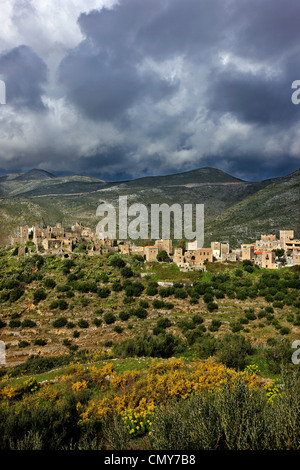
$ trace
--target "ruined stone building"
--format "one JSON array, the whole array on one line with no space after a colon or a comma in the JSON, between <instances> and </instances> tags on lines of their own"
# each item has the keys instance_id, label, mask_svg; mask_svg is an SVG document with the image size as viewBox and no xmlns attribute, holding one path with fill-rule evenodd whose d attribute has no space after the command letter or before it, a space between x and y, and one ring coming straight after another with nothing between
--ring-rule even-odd
<instances>
[{"instance_id":1,"label":"ruined stone building","mask_svg":"<svg viewBox=\"0 0 300 470\"><path fill-rule=\"evenodd\" d=\"M178 267L185 271L192 270L205 270L205 261L212 262L213 258L212 249L210 248L202 248L194 250L186 250L184 253L182 248L176 248L174 252L173 261Z\"/></svg>"}]
</instances>

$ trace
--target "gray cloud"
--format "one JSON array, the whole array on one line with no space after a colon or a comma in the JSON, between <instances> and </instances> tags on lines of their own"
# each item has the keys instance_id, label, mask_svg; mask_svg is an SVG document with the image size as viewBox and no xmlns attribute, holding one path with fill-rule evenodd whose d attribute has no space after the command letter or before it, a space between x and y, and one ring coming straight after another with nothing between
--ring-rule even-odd
<instances>
[{"instance_id":1,"label":"gray cloud","mask_svg":"<svg viewBox=\"0 0 300 470\"><path fill-rule=\"evenodd\" d=\"M79 38L76 47L68 48L60 41L56 42L43 31L43 49L55 57L67 51L57 70L50 70L50 83L45 63L54 64L46 57L40 58L27 46L16 47L0 55L0 75L7 83L9 102L19 115L0 122L4 129L1 137L0 164L3 168L19 170L39 162L45 169L62 173L72 171L95 175L112 180L184 170L210 165L221 168L237 176L258 179L290 172L299 167L300 142L299 137L300 106L291 103L291 83L300 77L300 5L298 0L149 0L121 0L112 7L83 12L78 16ZM38 3L35 3L33 28L38 22ZM30 117L20 115L19 108L33 112ZM40 118L36 117L47 105L47 112ZM64 38L68 34L55 32L55 37ZM22 17L17 22L26 30ZM30 21L30 7L26 12Z\"/></svg>"},{"instance_id":2,"label":"gray cloud","mask_svg":"<svg viewBox=\"0 0 300 470\"><path fill-rule=\"evenodd\" d=\"M143 57L136 41L136 28L139 16L144 20L147 9L136 2L128 2L130 13L121 6L115 10L109 10L105 9L81 15L78 20L82 31L86 38L77 48L73 50L65 57L60 66L59 73L60 80L65 87L67 98L91 119L110 120L119 119L136 103L147 99L155 103L175 92L177 87L160 77L152 71L141 71L138 66L142 63ZM151 6L152 10L155 2Z\"/></svg>"},{"instance_id":3,"label":"gray cloud","mask_svg":"<svg viewBox=\"0 0 300 470\"><path fill-rule=\"evenodd\" d=\"M269 78L264 76L243 73L230 69L231 70L217 72L212 75L208 92L207 106L212 111L223 113L229 112L237 116L237 118L243 121L260 125L278 125L286 127L295 122L299 117L299 110L291 102L291 81L287 77L275 78Z\"/></svg>"},{"instance_id":4,"label":"gray cloud","mask_svg":"<svg viewBox=\"0 0 300 470\"><path fill-rule=\"evenodd\" d=\"M23 108L29 108L34 111L39 112L45 110L45 106L42 100L42 96L44 91L44 87L47 82L47 68L43 60L35 54L33 50L25 45L22 45L0 55L0 75L4 80L6 84L7 96L7 103L12 106L18 109Z\"/></svg>"}]
</instances>

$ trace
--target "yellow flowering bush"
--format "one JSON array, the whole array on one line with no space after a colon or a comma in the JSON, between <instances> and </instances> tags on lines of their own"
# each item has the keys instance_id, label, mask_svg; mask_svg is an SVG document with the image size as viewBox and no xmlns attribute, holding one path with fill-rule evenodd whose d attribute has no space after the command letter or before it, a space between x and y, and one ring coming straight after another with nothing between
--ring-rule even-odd
<instances>
[{"instance_id":1,"label":"yellow flowering bush","mask_svg":"<svg viewBox=\"0 0 300 470\"><path fill-rule=\"evenodd\" d=\"M99 369L94 365L89 368L90 377L91 383L95 386L100 390L105 391L108 387L111 381L114 379L115 375L115 371L112 363L107 363L100 369Z\"/></svg>"},{"instance_id":2,"label":"yellow flowering bush","mask_svg":"<svg viewBox=\"0 0 300 470\"><path fill-rule=\"evenodd\" d=\"M123 423L126 428L131 436L134 437L147 433L151 435L151 429L153 417L154 409L154 404L148 404L144 410L138 410L128 409L121 413Z\"/></svg>"},{"instance_id":3,"label":"yellow flowering bush","mask_svg":"<svg viewBox=\"0 0 300 470\"><path fill-rule=\"evenodd\" d=\"M22 388L25 393L35 392L38 388L38 385L36 379L33 377L31 377L25 381L24 382Z\"/></svg>"},{"instance_id":4,"label":"yellow flowering bush","mask_svg":"<svg viewBox=\"0 0 300 470\"><path fill-rule=\"evenodd\" d=\"M8 400L14 398L17 394L18 393L18 389L9 384L1 388L0 393L0 398Z\"/></svg>"},{"instance_id":5,"label":"yellow flowering bush","mask_svg":"<svg viewBox=\"0 0 300 470\"><path fill-rule=\"evenodd\" d=\"M270 384L265 387L266 394L268 401L268 402L272 403L275 398L280 397L281 397L280 388L277 382L276 381Z\"/></svg>"},{"instance_id":6,"label":"yellow flowering bush","mask_svg":"<svg viewBox=\"0 0 300 470\"><path fill-rule=\"evenodd\" d=\"M120 374L116 374L112 377L111 381L111 385L116 389L124 388L132 386L133 384L141 374L137 371L125 371L124 373Z\"/></svg>"},{"instance_id":7,"label":"yellow flowering bush","mask_svg":"<svg viewBox=\"0 0 300 470\"><path fill-rule=\"evenodd\" d=\"M253 364L246 366L245 371L248 375L255 375L259 374L259 371L260 373L258 366L256 364Z\"/></svg>"},{"instance_id":8,"label":"yellow flowering bush","mask_svg":"<svg viewBox=\"0 0 300 470\"><path fill-rule=\"evenodd\" d=\"M78 392L78 402L76 408L78 415L78 424L83 425L90 422L100 422L107 417L119 416L131 437L142 436L146 434L151 435L153 418L156 406L166 403L170 399L187 399L193 394L216 390L227 377L235 378L240 375L244 376L249 386L257 386L260 382L256 374L256 369L250 366L243 372L238 372L226 368L223 364L216 362L212 359L204 360L195 360L187 364L184 360L171 358L166 360L154 359L147 369L118 372L111 361L104 364L91 362L88 366L77 363L71 364L66 370L66 374L54 383L38 384L33 376L25 381L21 387L16 388L11 385L8 377L0 382L0 398L8 400L14 400L22 394L22 405L34 406L46 401L54 404L58 409L64 405L66 389ZM89 389L89 400L80 400L80 392ZM276 389L267 389L268 397L275 396Z\"/></svg>"},{"instance_id":9,"label":"yellow flowering bush","mask_svg":"<svg viewBox=\"0 0 300 470\"><path fill-rule=\"evenodd\" d=\"M77 391L84 389L87 389L88 385L88 382L85 380L81 380L83 381L78 381L73 383L72 386L72 390Z\"/></svg>"},{"instance_id":10,"label":"yellow flowering bush","mask_svg":"<svg viewBox=\"0 0 300 470\"><path fill-rule=\"evenodd\" d=\"M59 392L53 388L52 384L48 383L40 387L38 391L34 394L34 398L38 403L41 402L46 401L48 402L57 400L59 396Z\"/></svg>"},{"instance_id":11,"label":"yellow flowering bush","mask_svg":"<svg viewBox=\"0 0 300 470\"><path fill-rule=\"evenodd\" d=\"M185 365L184 360L180 359L171 358L164 361L158 361L160 360L153 361L153 362L149 367L149 371L150 373L159 374L167 372L165 371L175 370L184 367Z\"/></svg>"},{"instance_id":12,"label":"yellow flowering bush","mask_svg":"<svg viewBox=\"0 0 300 470\"><path fill-rule=\"evenodd\" d=\"M91 400L85 410L81 411L80 417L79 424L82 424L92 419L94 420L101 421L107 414L111 412L112 408L112 401L109 397L105 397L100 399Z\"/></svg>"}]
</instances>

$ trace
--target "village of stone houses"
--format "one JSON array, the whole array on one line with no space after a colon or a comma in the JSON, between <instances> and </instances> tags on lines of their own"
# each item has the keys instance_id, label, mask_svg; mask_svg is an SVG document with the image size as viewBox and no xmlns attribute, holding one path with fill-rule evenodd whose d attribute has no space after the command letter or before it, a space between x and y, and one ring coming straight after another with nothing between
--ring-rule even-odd
<instances>
[{"instance_id":1,"label":"village of stone houses","mask_svg":"<svg viewBox=\"0 0 300 470\"><path fill-rule=\"evenodd\" d=\"M89 227L77 222L68 229L58 222L55 226L21 226L8 245L0 250L0 424L0 448L33 449L174 449L174 441L178 449L299 449L299 411L298 407L300 347L300 243L291 228L272 234L261 234L259 239L231 250L229 241L213 241L210 246L198 248L197 242L176 241L161 239L136 244L129 240L115 240L99 236ZM247 413L247 425L237 429L237 413ZM194 421L193 410L206 413Z\"/></svg>"},{"instance_id":2,"label":"village of stone houses","mask_svg":"<svg viewBox=\"0 0 300 470\"><path fill-rule=\"evenodd\" d=\"M280 230L278 240L274 234L262 234L260 239L250 244L242 244L239 249L230 250L229 243L211 242L211 246L206 248L197 248L197 242L186 243L186 248L175 248L173 254L172 239L156 240L154 245L146 246L136 246L129 241L117 241L106 238L101 239L89 228L77 222L70 228L66 229L58 222L55 227L48 226L43 228L35 226L30 228L28 226L20 227L18 236L11 238L11 245L21 245L18 249L18 255L25 254L27 242L31 241L35 246L38 253L45 253L65 256L72 252L79 243L85 243L88 255L97 255L107 252L120 252L127 255L134 254L141 255L147 262L156 262L159 252L165 251L170 259L183 271L196 270L205 270L205 262L224 261L239 261L249 260L260 267L268 269L279 269L284 265L292 266L300 264L300 240L294 238L294 230ZM284 249L285 258L276 256L276 250Z\"/></svg>"}]
</instances>

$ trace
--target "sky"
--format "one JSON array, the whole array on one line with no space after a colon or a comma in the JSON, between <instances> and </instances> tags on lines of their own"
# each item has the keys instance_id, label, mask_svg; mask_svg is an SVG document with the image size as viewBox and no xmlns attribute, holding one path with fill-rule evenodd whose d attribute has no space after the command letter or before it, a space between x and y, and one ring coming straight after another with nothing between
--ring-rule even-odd
<instances>
[{"instance_id":1,"label":"sky","mask_svg":"<svg viewBox=\"0 0 300 470\"><path fill-rule=\"evenodd\" d=\"M6 104L0 104L0 174L23 172L36 167L58 175L84 174L110 181L130 179L143 176L169 174L207 166L218 168L243 179L255 181L288 174L300 168L300 106L292 103L292 83L300 78L300 0L65 0L0 0L0 78L6 84Z\"/></svg>"}]
</instances>

